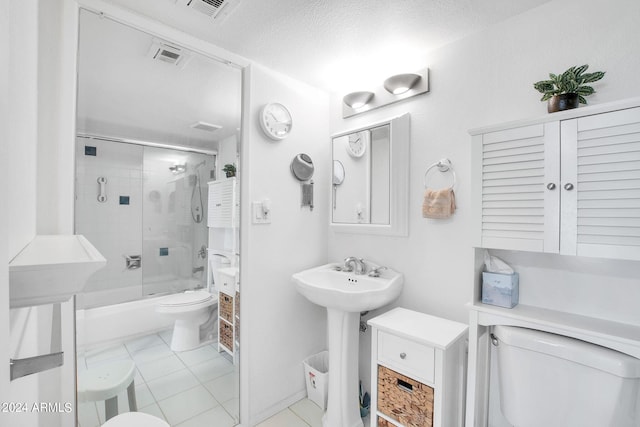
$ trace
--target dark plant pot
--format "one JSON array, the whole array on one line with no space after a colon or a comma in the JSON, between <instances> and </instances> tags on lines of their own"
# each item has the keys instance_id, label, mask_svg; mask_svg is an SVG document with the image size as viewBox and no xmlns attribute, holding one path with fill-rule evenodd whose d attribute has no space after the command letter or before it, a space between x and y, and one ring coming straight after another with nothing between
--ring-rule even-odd
<instances>
[{"instance_id":1,"label":"dark plant pot","mask_svg":"<svg viewBox=\"0 0 640 427\"><path fill-rule=\"evenodd\" d=\"M567 93L565 94L555 95L548 100L548 112L551 113L571 109L578 108L579 102L578 94L574 93Z\"/></svg>"},{"instance_id":2,"label":"dark plant pot","mask_svg":"<svg viewBox=\"0 0 640 427\"><path fill-rule=\"evenodd\" d=\"M226 171L225 173L227 178L233 177L235 176L235 172L233 171Z\"/></svg>"}]
</instances>

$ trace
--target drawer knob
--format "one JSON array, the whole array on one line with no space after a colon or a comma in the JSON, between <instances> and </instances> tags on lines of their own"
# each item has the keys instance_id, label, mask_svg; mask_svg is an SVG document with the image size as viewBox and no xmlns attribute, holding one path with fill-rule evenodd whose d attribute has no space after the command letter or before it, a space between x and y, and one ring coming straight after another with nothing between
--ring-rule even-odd
<instances>
[{"instance_id":1,"label":"drawer knob","mask_svg":"<svg viewBox=\"0 0 640 427\"><path fill-rule=\"evenodd\" d=\"M404 360L406 357L406 353L402 352L401 354L400 352L400 358Z\"/></svg>"}]
</instances>

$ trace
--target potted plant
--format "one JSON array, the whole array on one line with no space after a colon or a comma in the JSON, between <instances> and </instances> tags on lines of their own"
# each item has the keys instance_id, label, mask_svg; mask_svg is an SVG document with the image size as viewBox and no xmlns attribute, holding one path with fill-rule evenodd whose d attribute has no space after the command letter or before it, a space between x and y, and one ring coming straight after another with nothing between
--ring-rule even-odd
<instances>
[{"instance_id":1,"label":"potted plant","mask_svg":"<svg viewBox=\"0 0 640 427\"><path fill-rule=\"evenodd\" d=\"M594 93L594 88L585 84L595 82L604 77L605 72L584 73L588 68L587 64L580 66L573 66L561 74L557 75L552 73L549 74L549 79L536 82L533 86L537 90L543 94L541 101L548 101L548 112L550 113L578 107L580 103L587 104L585 97Z\"/></svg>"},{"instance_id":2,"label":"potted plant","mask_svg":"<svg viewBox=\"0 0 640 427\"><path fill-rule=\"evenodd\" d=\"M230 164L232 163L227 163L222 169L227 176L227 178L231 178L232 176L236 176L236 165Z\"/></svg>"},{"instance_id":3,"label":"potted plant","mask_svg":"<svg viewBox=\"0 0 640 427\"><path fill-rule=\"evenodd\" d=\"M225 173L227 178L234 177L236 173L236 168L234 164L225 164L223 170Z\"/></svg>"}]
</instances>

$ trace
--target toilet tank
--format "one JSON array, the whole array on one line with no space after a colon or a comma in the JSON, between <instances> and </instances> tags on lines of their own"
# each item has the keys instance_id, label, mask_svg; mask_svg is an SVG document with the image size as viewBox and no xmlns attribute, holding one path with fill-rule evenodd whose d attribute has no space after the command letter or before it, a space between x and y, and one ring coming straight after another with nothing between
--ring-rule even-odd
<instances>
[{"instance_id":1,"label":"toilet tank","mask_svg":"<svg viewBox=\"0 0 640 427\"><path fill-rule=\"evenodd\" d=\"M505 326L494 326L493 333L498 340L496 347L501 411L512 425L519 427L606 427L640 427L640 360L614 350L568 337L525 328Z\"/></svg>"}]
</instances>

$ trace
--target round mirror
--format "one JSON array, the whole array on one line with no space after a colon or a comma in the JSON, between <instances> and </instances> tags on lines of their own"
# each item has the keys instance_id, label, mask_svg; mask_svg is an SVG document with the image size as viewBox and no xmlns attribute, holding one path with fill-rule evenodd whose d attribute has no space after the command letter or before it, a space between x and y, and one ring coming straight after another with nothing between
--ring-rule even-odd
<instances>
[{"instance_id":1,"label":"round mirror","mask_svg":"<svg viewBox=\"0 0 640 427\"><path fill-rule=\"evenodd\" d=\"M301 153L294 157L291 163L290 167L293 174L299 181L306 181L312 178L314 171L314 166L312 160L307 154Z\"/></svg>"},{"instance_id":2,"label":"round mirror","mask_svg":"<svg viewBox=\"0 0 640 427\"><path fill-rule=\"evenodd\" d=\"M343 183L345 176L345 172L343 164L338 160L334 160L333 163L333 185L339 185Z\"/></svg>"}]
</instances>

